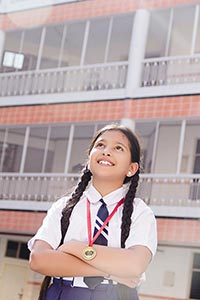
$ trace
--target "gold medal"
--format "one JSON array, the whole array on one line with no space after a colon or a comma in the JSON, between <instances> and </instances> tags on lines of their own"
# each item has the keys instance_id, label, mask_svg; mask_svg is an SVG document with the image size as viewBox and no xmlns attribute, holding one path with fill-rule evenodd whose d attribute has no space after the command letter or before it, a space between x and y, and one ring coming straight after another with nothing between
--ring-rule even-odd
<instances>
[{"instance_id":1,"label":"gold medal","mask_svg":"<svg viewBox=\"0 0 200 300\"><path fill-rule=\"evenodd\" d=\"M91 260L95 258L96 254L96 249L95 251L94 247L90 246L88 246L83 250L82 255L85 260Z\"/></svg>"}]
</instances>

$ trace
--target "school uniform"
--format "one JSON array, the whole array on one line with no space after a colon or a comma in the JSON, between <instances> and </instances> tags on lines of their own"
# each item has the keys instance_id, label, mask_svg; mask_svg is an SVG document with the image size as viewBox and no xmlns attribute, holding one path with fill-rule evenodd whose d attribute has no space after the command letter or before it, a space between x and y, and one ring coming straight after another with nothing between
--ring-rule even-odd
<instances>
[{"instance_id":1,"label":"school uniform","mask_svg":"<svg viewBox=\"0 0 200 300\"><path fill-rule=\"evenodd\" d=\"M119 300L117 284L116 283L106 279L94 289L89 289L87 285L83 282L83 277L66 277L61 280L56 278L47 293L47 300L106 300ZM153 256L155 254L157 245L156 222L153 212L140 198L134 198L134 208L132 216L132 222L129 235L125 244L125 249L136 245L142 245L148 247ZM70 218L70 223L64 239L64 243L73 239L88 243L87 212L87 198L90 202L91 222L92 228L94 228L97 213L101 205L100 199L103 198L91 183L88 188L83 194L80 200L74 208ZM62 216L62 209L65 207L68 197L63 197L54 203L47 213L42 225L39 229L36 234L28 243L29 250L31 250L35 240L42 240L51 245L53 249L56 249L59 245L61 238L61 225L60 221ZM121 221L123 205L121 205L113 216L109 222L108 231L108 246L120 248L121 246ZM122 187L103 197L104 202L106 203L109 214L110 214L116 205L127 194L128 185L123 185ZM137 293L135 289L131 289L132 300L138 300Z\"/></svg>"}]
</instances>

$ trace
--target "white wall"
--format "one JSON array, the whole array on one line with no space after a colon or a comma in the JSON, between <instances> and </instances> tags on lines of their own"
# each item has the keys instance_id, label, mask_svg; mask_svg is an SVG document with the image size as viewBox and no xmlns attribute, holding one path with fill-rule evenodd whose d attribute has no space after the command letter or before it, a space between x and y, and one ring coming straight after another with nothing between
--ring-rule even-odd
<instances>
[{"instance_id":1,"label":"white wall","mask_svg":"<svg viewBox=\"0 0 200 300\"><path fill-rule=\"evenodd\" d=\"M143 283L139 289L139 293L148 295L152 295L160 297L171 297L181 299L185 299L189 297L190 290L191 276L193 257L193 252L200 252L200 250L189 248L179 247L159 246L156 254L146 273L146 282ZM141 298L141 300L150 298L145 297Z\"/></svg>"}]
</instances>

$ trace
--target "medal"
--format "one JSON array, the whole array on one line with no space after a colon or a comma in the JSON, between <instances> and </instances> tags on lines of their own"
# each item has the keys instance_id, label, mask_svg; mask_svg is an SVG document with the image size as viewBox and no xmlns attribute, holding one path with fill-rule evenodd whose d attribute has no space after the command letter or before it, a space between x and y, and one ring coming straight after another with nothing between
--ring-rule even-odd
<instances>
[{"instance_id":1,"label":"medal","mask_svg":"<svg viewBox=\"0 0 200 300\"><path fill-rule=\"evenodd\" d=\"M87 218L88 236L88 246L86 246L83 250L82 255L83 259L89 261L95 258L97 253L96 252L95 247L94 249L93 244L97 238L116 212L119 206L123 204L124 200L124 198L122 198L117 204L111 213L104 222L103 224L93 238L92 239L91 226L91 222L90 207L90 203L88 199L87 200Z\"/></svg>"},{"instance_id":2,"label":"medal","mask_svg":"<svg viewBox=\"0 0 200 300\"><path fill-rule=\"evenodd\" d=\"M95 258L96 254L96 249L95 251L94 247L90 246L87 246L83 251L82 255L85 260L93 260L91 259Z\"/></svg>"}]
</instances>

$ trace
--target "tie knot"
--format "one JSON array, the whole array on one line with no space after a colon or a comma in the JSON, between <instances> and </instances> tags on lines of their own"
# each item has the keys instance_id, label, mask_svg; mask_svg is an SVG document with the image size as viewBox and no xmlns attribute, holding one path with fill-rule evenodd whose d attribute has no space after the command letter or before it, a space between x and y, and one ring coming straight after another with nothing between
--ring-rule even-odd
<instances>
[{"instance_id":1,"label":"tie knot","mask_svg":"<svg viewBox=\"0 0 200 300\"><path fill-rule=\"evenodd\" d=\"M106 204L103 199L98 200L101 202L103 206L106 206Z\"/></svg>"}]
</instances>

